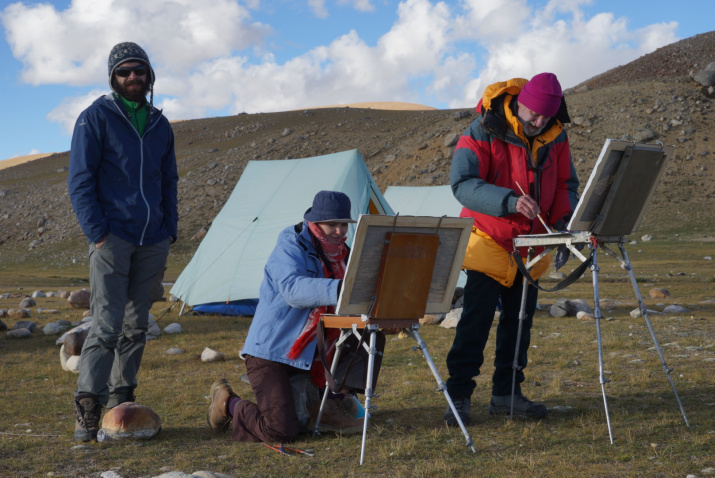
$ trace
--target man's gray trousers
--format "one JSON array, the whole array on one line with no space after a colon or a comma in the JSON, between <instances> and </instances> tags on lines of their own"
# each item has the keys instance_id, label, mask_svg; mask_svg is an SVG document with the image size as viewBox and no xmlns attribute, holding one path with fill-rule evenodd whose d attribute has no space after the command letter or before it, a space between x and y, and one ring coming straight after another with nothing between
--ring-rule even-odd
<instances>
[{"instance_id":1,"label":"man's gray trousers","mask_svg":"<svg viewBox=\"0 0 715 478\"><path fill-rule=\"evenodd\" d=\"M83 347L80 359L78 384L75 397L83 393L90 393L97 396L100 403L109 408L133 399L133 391L137 384L137 373L140 366L145 345L149 311L152 304L150 293L152 282L160 279L163 275L170 244L169 238L155 245L136 246L110 233L100 248L91 243L89 247L91 296L90 303L92 325Z\"/></svg>"}]
</instances>

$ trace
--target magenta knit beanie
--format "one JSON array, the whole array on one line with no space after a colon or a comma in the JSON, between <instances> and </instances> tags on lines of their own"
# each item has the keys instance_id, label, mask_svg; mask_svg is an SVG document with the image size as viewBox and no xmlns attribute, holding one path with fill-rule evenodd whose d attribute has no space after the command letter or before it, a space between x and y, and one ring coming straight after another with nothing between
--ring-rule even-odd
<instances>
[{"instance_id":1,"label":"magenta knit beanie","mask_svg":"<svg viewBox=\"0 0 715 478\"><path fill-rule=\"evenodd\" d=\"M559 109L562 97L562 90L559 82L556 76L552 73L541 73L534 76L523 88L518 96L518 101L526 107L535 112L541 115L549 117L555 116Z\"/></svg>"}]
</instances>

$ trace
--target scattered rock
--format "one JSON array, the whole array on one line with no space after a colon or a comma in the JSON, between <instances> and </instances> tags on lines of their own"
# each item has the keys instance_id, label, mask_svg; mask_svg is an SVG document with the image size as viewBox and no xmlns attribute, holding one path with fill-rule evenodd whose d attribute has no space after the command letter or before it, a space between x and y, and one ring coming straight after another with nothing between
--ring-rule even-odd
<instances>
[{"instance_id":1,"label":"scattered rock","mask_svg":"<svg viewBox=\"0 0 715 478\"><path fill-rule=\"evenodd\" d=\"M578 309L575 303L569 300L565 299L559 299L555 304L551 306L549 312L552 317L563 317L567 316L571 317L575 316L578 311Z\"/></svg>"},{"instance_id":2,"label":"scattered rock","mask_svg":"<svg viewBox=\"0 0 715 478\"><path fill-rule=\"evenodd\" d=\"M449 133L445 138L443 144L446 147L452 147L456 145L459 139L460 135L456 133Z\"/></svg>"},{"instance_id":3,"label":"scattered rock","mask_svg":"<svg viewBox=\"0 0 715 478\"><path fill-rule=\"evenodd\" d=\"M83 331L85 339L88 331L91 327L91 319L81 323L75 327L66 332L56 340L55 344L60 346L64 344L68 336L73 333ZM81 342L84 343L84 337ZM80 350L82 345L79 345Z\"/></svg>"},{"instance_id":4,"label":"scattered rock","mask_svg":"<svg viewBox=\"0 0 715 478\"><path fill-rule=\"evenodd\" d=\"M67 352L64 344L60 349L60 361L61 367L64 371L71 372L77 374L79 373L80 355L73 355Z\"/></svg>"},{"instance_id":5,"label":"scattered rock","mask_svg":"<svg viewBox=\"0 0 715 478\"><path fill-rule=\"evenodd\" d=\"M182 331L181 325L177 323L173 323L168 325L164 328L164 332L168 334L180 334Z\"/></svg>"},{"instance_id":6,"label":"scattered rock","mask_svg":"<svg viewBox=\"0 0 715 478\"><path fill-rule=\"evenodd\" d=\"M670 292L666 289L662 288L654 288L649 290L649 296L652 298L665 298L670 296Z\"/></svg>"},{"instance_id":7,"label":"scattered rock","mask_svg":"<svg viewBox=\"0 0 715 478\"><path fill-rule=\"evenodd\" d=\"M31 297L26 297L20 302L19 307L22 308L26 308L35 307L36 305L36 301Z\"/></svg>"},{"instance_id":8,"label":"scattered rock","mask_svg":"<svg viewBox=\"0 0 715 478\"><path fill-rule=\"evenodd\" d=\"M689 313L690 312L687 308L677 305L669 305L663 309L663 313L670 315L673 314Z\"/></svg>"},{"instance_id":9,"label":"scattered rock","mask_svg":"<svg viewBox=\"0 0 715 478\"><path fill-rule=\"evenodd\" d=\"M47 324L43 327L43 333L46 335L57 335L62 333L70 327L68 324L51 322Z\"/></svg>"},{"instance_id":10,"label":"scattered rock","mask_svg":"<svg viewBox=\"0 0 715 478\"><path fill-rule=\"evenodd\" d=\"M438 324L442 321L443 321L446 316L446 314L428 314L423 317L419 319L419 323L422 324Z\"/></svg>"},{"instance_id":11,"label":"scattered rock","mask_svg":"<svg viewBox=\"0 0 715 478\"><path fill-rule=\"evenodd\" d=\"M645 235L641 237L641 241L646 242L650 241L654 238L653 237L652 235Z\"/></svg>"},{"instance_id":12,"label":"scattered rock","mask_svg":"<svg viewBox=\"0 0 715 478\"><path fill-rule=\"evenodd\" d=\"M37 325L36 322L32 321L17 321L12 328L15 330L25 328L23 329L27 329L31 332L35 332L34 331Z\"/></svg>"},{"instance_id":13,"label":"scattered rock","mask_svg":"<svg viewBox=\"0 0 715 478\"><path fill-rule=\"evenodd\" d=\"M88 334L88 329L78 328L72 332L67 334L67 336L65 337L63 346L67 352L71 355L76 356L80 356L82 348Z\"/></svg>"},{"instance_id":14,"label":"scattered rock","mask_svg":"<svg viewBox=\"0 0 715 478\"><path fill-rule=\"evenodd\" d=\"M457 308L450 310L440 324L441 327L446 328L456 328L457 325L461 317L462 312L463 308Z\"/></svg>"},{"instance_id":15,"label":"scattered rock","mask_svg":"<svg viewBox=\"0 0 715 478\"><path fill-rule=\"evenodd\" d=\"M14 329L6 332L6 336L9 338L24 338L32 336L30 330L23 328L19 328L21 329Z\"/></svg>"},{"instance_id":16,"label":"scattered rock","mask_svg":"<svg viewBox=\"0 0 715 478\"><path fill-rule=\"evenodd\" d=\"M592 314L588 312L582 311L578 311L576 315L576 318L580 320L595 320L595 316Z\"/></svg>"},{"instance_id":17,"label":"scattered rock","mask_svg":"<svg viewBox=\"0 0 715 478\"><path fill-rule=\"evenodd\" d=\"M70 305L74 308L85 309L89 309L90 305L90 292L85 289L78 290L72 291L67 299Z\"/></svg>"},{"instance_id":18,"label":"scattered rock","mask_svg":"<svg viewBox=\"0 0 715 478\"><path fill-rule=\"evenodd\" d=\"M48 296L42 291L38 291L40 290L33 292L31 296L33 298L44 298Z\"/></svg>"},{"instance_id":19,"label":"scattered rock","mask_svg":"<svg viewBox=\"0 0 715 478\"><path fill-rule=\"evenodd\" d=\"M168 349L167 348L166 354L172 355L176 355L183 354L186 352L182 349L177 347L172 347Z\"/></svg>"},{"instance_id":20,"label":"scattered rock","mask_svg":"<svg viewBox=\"0 0 715 478\"><path fill-rule=\"evenodd\" d=\"M222 353L214 350L208 347L206 347L203 351L201 355L201 360L204 362L214 362L221 361L225 360L225 355Z\"/></svg>"},{"instance_id":21,"label":"scattered rock","mask_svg":"<svg viewBox=\"0 0 715 478\"><path fill-rule=\"evenodd\" d=\"M11 318L29 318L30 316L30 311L27 309L22 308L24 309L8 309L7 312L7 316Z\"/></svg>"}]
</instances>

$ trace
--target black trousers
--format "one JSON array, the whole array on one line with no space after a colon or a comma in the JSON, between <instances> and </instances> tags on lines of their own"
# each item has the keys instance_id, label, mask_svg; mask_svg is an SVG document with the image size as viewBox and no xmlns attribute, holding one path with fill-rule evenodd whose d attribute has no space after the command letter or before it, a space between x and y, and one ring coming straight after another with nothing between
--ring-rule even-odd
<instances>
[{"instance_id":1,"label":"black trousers","mask_svg":"<svg viewBox=\"0 0 715 478\"><path fill-rule=\"evenodd\" d=\"M449 377L446 383L449 394L454 399L471 397L476 384L473 378L480 374L480 369L484 361L484 349L487 342L499 299L503 309L499 317L496 336L495 370L492 379L492 394L500 396L511 394L512 366L517 339L519 315L524 277L518 272L512 287L506 287L481 272L467 270L467 280L464 292L464 305L462 315L457 327L453 345L447 357ZM529 284L527 293L526 318L523 325L518 361L520 368L516 375L516 394L521 393L520 383L524 381L523 369L527 364L527 353L530 343L530 333L539 290Z\"/></svg>"}]
</instances>

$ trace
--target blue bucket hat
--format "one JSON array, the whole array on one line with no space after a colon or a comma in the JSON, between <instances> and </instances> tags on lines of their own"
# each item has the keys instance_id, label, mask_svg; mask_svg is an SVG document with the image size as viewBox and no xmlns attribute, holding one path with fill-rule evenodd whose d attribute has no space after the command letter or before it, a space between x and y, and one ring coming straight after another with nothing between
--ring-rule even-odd
<instances>
[{"instance_id":1,"label":"blue bucket hat","mask_svg":"<svg viewBox=\"0 0 715 478\"><path fill-rule=\"evenodd\" d=\"M351 203L349 198L345 193L334 191L319 191L314 198L312 207L308 209L304 215L304 219L314 223L325 222L357 223L351 217Z\"/></svg>"}]
</instances>

